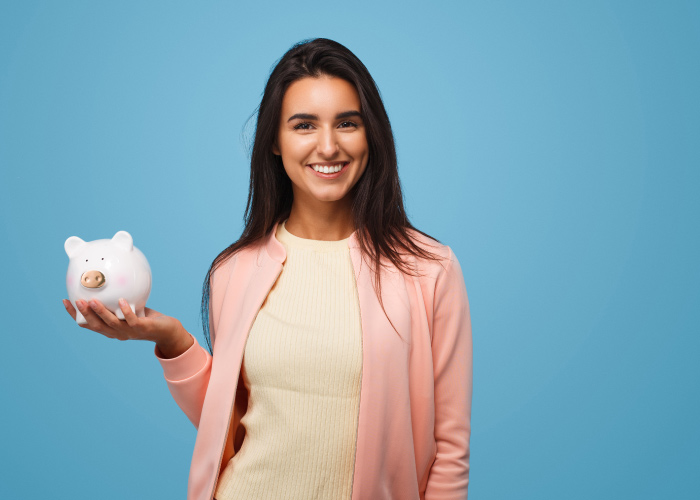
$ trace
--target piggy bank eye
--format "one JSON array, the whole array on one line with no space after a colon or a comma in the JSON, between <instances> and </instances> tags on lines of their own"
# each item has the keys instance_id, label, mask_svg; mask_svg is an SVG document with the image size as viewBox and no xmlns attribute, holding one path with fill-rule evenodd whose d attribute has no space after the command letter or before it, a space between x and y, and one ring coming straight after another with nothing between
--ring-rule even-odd
<instances>
[{"instance_id":1,"label":"piggy bank eye","mask_svg":"<svg viewBox=\"0 0 700 500\"><path fill-rule=\"evenodd\" d=\"M104 258L101 259L104 260Z\"/></svg>"},{"instance_id":2,"label":"piggy bank eye","mask_svg":"<svg viewBox=\"0 0 700 500\"><path fill-rule=\"evenodd\" d=\"M88 262L88 259L86 259L86 262Z\"/></svg>"}]
</instances>

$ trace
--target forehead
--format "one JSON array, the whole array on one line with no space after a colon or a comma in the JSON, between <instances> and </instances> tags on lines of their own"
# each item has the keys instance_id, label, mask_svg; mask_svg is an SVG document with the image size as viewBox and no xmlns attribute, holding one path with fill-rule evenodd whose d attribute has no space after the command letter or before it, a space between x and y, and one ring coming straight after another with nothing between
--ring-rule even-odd
<instances>
[{"instance_id":1,"label":"forehead","mask_svg":"<svg viewBox=\"0 0 700 500\"><path fill-rule=\"evenodd\" d=\"M299 112L313 112L317 114L323 114L324 110L329 114L334 114L340 110L344 111L352 109L360 111L360 101L358 93L353 84L341 78L324 75L318 78L307 77L294 81L288 88L284 96L282 104L282 115L289 115Z\"/></svg>"}]
</instances>

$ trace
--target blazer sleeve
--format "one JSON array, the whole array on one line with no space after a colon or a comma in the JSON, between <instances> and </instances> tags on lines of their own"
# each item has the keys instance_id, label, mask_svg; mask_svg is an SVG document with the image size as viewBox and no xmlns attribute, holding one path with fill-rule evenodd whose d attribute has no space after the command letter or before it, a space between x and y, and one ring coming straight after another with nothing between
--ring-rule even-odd
<instances>
[{"instance_id":1,"label":"blazer sleeve","mask_svg":"<svg viewBox=\"0 0 700 500\"><path fill-rule=\"evenodd\" d=\"M167 385L175 401L196 428L198 428L205 396L207 389L211 372L212 357L197 341L195 337L190 334L194 340L193 345L178 357L167 359L162 357L156 345L154 354L162 366Z\"/></svg>"},{"instance_id":2,"label":"blazer sleeve","mask_svg":"<svg viewBox=\"0 0 700 500\"><path fill-rule=\"evenodd\" d=\"M437 449L436 456L429 475L425 495L426 500L467 499L469 474L472 386L472 336L468 297L461 267L456 257L448 246L450 257L445 269L436 279L433 318L432 352L434 376L435 419L434 430Z\"/></svg>"},{"instance_id":3,"label":"blazer sleeve","mask_svg":"<svg viewBox=\"0 0 700 500\"><path fill-rule=\"evenodd\" d=\"M211 373L212 357L197 341L195 337L190 333L194 340L193 346L176 358L164 359L156 346L154 354L162 366L167 385L175 401L191 422L198 429L204 401L208 386ZM215 332L223 302L223 297L230 268L227 264L216 269L212 274L210 281L210 292L209 329L212 346L215 346Z\"/></svg>"}]
</instances>

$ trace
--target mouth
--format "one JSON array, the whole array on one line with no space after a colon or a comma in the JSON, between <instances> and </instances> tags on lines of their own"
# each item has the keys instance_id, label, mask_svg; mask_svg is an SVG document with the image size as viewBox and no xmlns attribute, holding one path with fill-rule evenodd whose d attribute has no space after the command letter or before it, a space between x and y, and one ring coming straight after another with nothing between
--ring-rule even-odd
<instances>
[{"instance_id":1,"label":"mouth","mask_svg":"<svg viewBox=\"0 0 700 500\"><path fill-rule=\"evenodd\" d=\"M315 175L322 178L331 179L339 177L346 170L349 162L336 162L320 163L308 164L307 166L313 171Z\"/></svg>"}]
</instances>

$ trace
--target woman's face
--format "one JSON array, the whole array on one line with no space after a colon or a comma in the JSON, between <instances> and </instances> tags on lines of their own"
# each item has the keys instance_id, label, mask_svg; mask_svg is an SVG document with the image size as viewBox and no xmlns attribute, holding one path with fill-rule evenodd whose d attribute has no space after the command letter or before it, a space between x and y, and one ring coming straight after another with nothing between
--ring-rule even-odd
<instances>
[{"instance_id":1,"label":"woman's face","mask_svg":"<svg viewBox=\"0 0 700 500\"><path fill-rule=\"evenodd\" d=\"M318 78L307 77L293 82L288 88L283 98L277 141L272 153L281 156L285 170L293 185L294 203L308 203L349 201L348 193L364 173L368 160L368 146L364 124L360 114L360 99L355 87L344 79L323 75ZM326 174L315 172L314 166L330 172ZM343 169L338 173L332 173L339 166Z\"/></svg>"}]
</instances>

